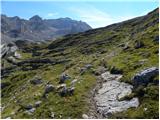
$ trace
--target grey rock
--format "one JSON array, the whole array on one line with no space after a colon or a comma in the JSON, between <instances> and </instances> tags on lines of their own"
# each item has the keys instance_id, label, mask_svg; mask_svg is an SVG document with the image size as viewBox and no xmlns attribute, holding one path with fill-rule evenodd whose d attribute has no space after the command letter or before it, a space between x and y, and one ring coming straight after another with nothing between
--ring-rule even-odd
<instances>
[{"instance_id":1,"label":"grey rock","mask_svg":"<svg viewBox=\"0 0 160 120\"><path fill-rule=\"evenodd\" d=\"M28 112L32 113L37 109L35 108L31 108L33 109L29 109Z\"/></svg>"},{"instance_id":2,"label":"grey rock","mask_svg":"<svg viewBox=\"0 0 160 120\"><path fill-rule=\"evenodd\" d=\"M69 96L70 94L70 96L74 94L75 87L68 88L68 92L67 90L68 94Z\"/></svg>"},{"instance_id":3,"label":"grey rock","mask_svg":"<svg viewBox=\"0 0 160 120\"><path fill-rule=\"evenodd\" d=\"M35 107L39 107L42 102L43 101L39 101L35 102Z\"/></svg>"},{"instance_id":4,"label":"grey rock","mask_svg":"<svg viewBox=\"0 0 160 120\"><path fill-rule=\"evenodd\" d=\"M85 73L85 72L93 67L93 65L91 64L87 64L85 65L83 66L85 67L80 68L80 73L81 75Z\"/></svg>"},{"instance_id":5,"label":"grey rock","mask_svg":"<svg viewBox=\"0 0 160 120\"><path fill-rule=\"evenodd\" d=\"M144 46L143 42L137 40L136 42L135 40L135 44L134 48L136 49L140 48Z\"/></svg>"},{"instance_id":6,"label":"grey rock","mask_svg":"<svg viewBox=\"0 0 160 120\"><path fill-rule=\"evenodd\" d=\"M61 84L57 86L57 90L61 89L67 86L65 85L67 84Z\"/></svg>"},{"instance_id":7,"label":"grey rock","mask_svg":"<svg viewBox=\"0 0 160 120\"><path fill-rule=\"evenodd\" d=\"M69 87L71 88L64 87L60 90L59 95L63 97L66 96L72 96L74 93L75 87Z\"/></svg>"},{"instance_id":8,"label":"grey rock","mask_svg":"<svg viewBox=\"0 0 160 120\"><path fill-rule=\"evenodd\" d=\"M47 94L54 91L55 89L55 87L51 84L47 84L45 88L45 90L43 96L45 98Z\"/></svg>"},{"instance_id":9,"label":"grey rock","mask_svg":"<svg viewBox=\"0 0 160 120\"><path fill-rule=\"evenodd\" d=\"M104 67L100 66L99 68L98 66L98 69L94 71L95 76L96 75L100 75L108 70Z\"/></svg>"},{"instance_id":10,"label":"grey rock","mask_svg":"<svg viewBox=\"0 0 160 120\"><path fill-rule=\"evenodd\" d=\"M6 118L4 119L12 119L10 116Z\"/></svg>"},{"instance_id":11,"label":"grey rock","mask_svg":"<svg viewBox=\"0 0 160 120\"><path fill-rule=\"evenodd\" d=\"M86 64L84 67L87 69L89 69L93 67L93 65L91 64Z\"/></svg>"},{"instance_id":12,"label":"grey rock","mask_svg":"<svg viewBox=\"0 0 160 120\"><path fill-rule=\"evenodd\" d=\"M149 108L144 108L144 111L147 111L148 109Z\"/></svg>"},{"instance_id":13,"label":"grey rock","mask_svg":"<svg viewBox=\"0 0 160 120\"><path fill-rule=\"evenodd\" d=\"M14 56L14 54L18 48L17 47L15 44L11 43L7 44L2 44L1 47L1 57L7 57L5 58L12 56Z\"/></svg>"},{"instance_id":14,"label":"grey rock","mask_svg":"<svg viewBox=\"0 0 160 120\"><path fill-rule=\"evenodd\" d=\"M32 108L23 112L28 113L26 114L31 115L35 112L36 108Z\"/></svg>"},{"instance_id":15,"label":"grey rock","mask_svg":"<svg viewBox=\"0 0 160 120\"><path fill-rule=\"evenodd\" d=\"M139 103L138 98L133 98L130 100L125 100L119 101L119 99L123 98L123 97L132 93L132 88L134 87L126 83L118 81L122 76L123 75L119 75L111 74L108 72L106 72L102 74L101 77L103 80L104 81L101 88L99 89L95 95L94 99L96 102L97 110L102 116L107 117L108 117L114 113L119 112L121 112L128 109L129 108L134 107L138 107Z\"/></svg>"},{"instance_id":16,"label":"grey rock","mask_svg":"<svg viewBox=\"0 0 160 120\"><path fill-rule=\"evenodd\" d=\"M20 59L22 57L20 53L16 52L15 51L14 56L16 59Z\"/></svg>"},{"instance_id":17,"label":"grey rock","mask_svg":"<svg viewBox=\"0 0 160 120\"><path fill-rule=\"evenodd\" d=\"M132 79L133 82L135 86L141 85L145 85L149 83L151 79L152 78L157 75L159 74L159 69L156 67L152 67L141 71L135 75Z\"/></svg>"},{"instance_id":18,"label":"grey rock","mask_svg":"<svg viewBox=\"0 0 160 120\"><path fill-rule=\"evenodd\" d=\"M75 79L71 81L71 86L75 86L75 84L76 84L78 80L76 79Z\"/></svg>"},{"instance_id":19,"label":"grey rock","mask_svg":"<svg viewBox=\"0 0 160 120\"><path fill-rule=\"evenodd\" d=\"M27 110L33 109L32 108L34 107L30 104L27 105L23 107Z\"/></svg>"},{"instance_id":20,"label":"grey rock","mask_svg":"<svg viewBox=\"0 0 160 120\"><path fill-rule=\"evenodd\" d=\"M66 96L68 91L67 92L67 87L64 87L60 90L59 95L62 97Z\"/></svg>"},{"instance_id":21,"label":"grey rock","mask_svg":"<svg viewBox=\"0 0 160 120\"><path fill-rule=\"evenodd\" d=\"M80 67L80 72L81 76L83 74L87 71L87 68L83 67L81 69Z\"/></svg>"},{"instance_id":22,"label":"grey rock","mask_svg":"<svg viewBox=\"0 0 160 120\"><path fill-rule=\"evenodd\" d=\"M55 113L53 112L51 112L51 116L50 114L51 118L53 118L55 117Z\"/></svg>"},{"instance_id":23,"label":"grey rock","mask_svg":"<svg viewBox=\"0 0 160 120\"><path fill-rule=\"evenodd\" d=\"M85 119L89 119L88 115L84 114L82 114L82 118Z\"/></svg>"},{"instance_id":24,"label":"grey rock","mask_svg":"<svg viewBox=\"0 0 160 120\"><path fill-rule=\"evenodd\" d=\"M15 114L14 110L12 113L11 111L11 115L15 115Z\"/></svg>"},{"instance_id":25,"label":"grey rock","mask_svg":"<svg viewBox=\"0 0 160 120\"><path fill-rule=\"evenodd\" d=\"M48 85L47 85L45 89L45 93L48 93L53 91L54 90L54 86L50 84Z\"/></svg>"},{"instance_id":26,"label":"grey rock","mask_svg":"<svg viewBox=\"0 0 160 120\"><path fill-rule=\"evenodd\" d=\"M68 74L64 73L63 72L60 76L60 81L59 82L60 84L65 82L66 80L70 79L70 76Z\"/></svg>"},{"instance_id":27,"label":"grey rock","mask_svg":"<svg viewBox=\"0 0 160 120\"><path fill-rule=\"evenodd\" d=\"M42 83L44 82L40 79L42 78L35 78L31 80L30 79L30 83L34 85L37 85Z\"/></svg>"}]
</instances>

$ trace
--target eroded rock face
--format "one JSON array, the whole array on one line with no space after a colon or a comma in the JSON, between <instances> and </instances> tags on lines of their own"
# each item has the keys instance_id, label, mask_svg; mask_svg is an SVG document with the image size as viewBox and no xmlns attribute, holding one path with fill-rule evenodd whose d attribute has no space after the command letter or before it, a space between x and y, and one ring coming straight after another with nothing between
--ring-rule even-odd
<instances>
[{"instance_id":1,"label":"eroded rock face","mask_svg":"<svg viewBox=\"0 0 160 120\"><path fill-rule=\"evenodd\" d=\"M159 69L155 67L153 67L143 70L135 75L132 79L135 86L141 85L145 85L148 84L148 83L151 79L152 78L159 74Z\"/></svg>"},{"instance_id":2,"label":"eroded rock face","mask_svg":"<svg viewBox=\"0 0 160 120\"><path fill-rule=\"evenodd\" d=\"M123 98L123 97L132 93L132 88L134 87L128 84L123 82L119 82L118 80L123 76L119 75L113 75L108 72L106 72L101 75L102 79L104 82L101 87L98 91L94 98L96 102L97 110L103 117L107 117L111 115L113 113L124 111L128 109L129 108L134 107L138 107L139 103L138 98L133 98L130 100L125 100L119 101L119 99Z\"/></svg>"}]
</instances>

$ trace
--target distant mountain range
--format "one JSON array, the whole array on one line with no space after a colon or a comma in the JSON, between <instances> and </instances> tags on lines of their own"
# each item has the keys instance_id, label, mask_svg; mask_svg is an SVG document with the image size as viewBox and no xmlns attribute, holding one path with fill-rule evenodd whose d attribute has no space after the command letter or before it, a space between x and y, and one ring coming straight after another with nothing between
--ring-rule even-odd
<instances>
[{"instance_id":1,"label":"distant mountain range","mask_svg":"<svg viewBox=\"0 0 160 120\"><path fill-rule=\"evenodd\" d=\"M73 20L69 18L48 19L43 19L37 15L36 15L32 17L28 20L22 19L16 16L14 17L9 17L5 15L1 15L1 26L2 38L2 42L12 41L17 40L23 40L38 41L55 39L56 38L64 35L77 33L79 32L83 32L87 30L92 29L87 23L80 21Z\"/></svg>"}]
</instances>

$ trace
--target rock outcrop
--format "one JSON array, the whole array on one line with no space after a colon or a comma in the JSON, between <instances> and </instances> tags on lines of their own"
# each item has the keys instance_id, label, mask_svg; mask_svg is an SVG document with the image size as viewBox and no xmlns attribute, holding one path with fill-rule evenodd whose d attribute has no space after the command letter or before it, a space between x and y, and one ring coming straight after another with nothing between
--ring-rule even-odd
<instances>
[{"instance_id":1,"label":"rock outcrop","mask_svg":"<svg viewBox=\"0 0 160 120\"><path fill-rule=\"evenodd\" d=\"M153 77L154 77L159 74L159 69L155 67L153 67L143 70L135 75L132 79L134 85L136 86L141 85L145 85L149 83Z\"/></svg>"},{"instance_id":2,"label":"rock outcrop","mask_svg":"<svg viewBox=\"0 0 160 120\"><path fill-rule=\"evenodd\" d=\"M121 100L120 102L120 99L127 95L131 94L133 86L130 85L126 83L118 81L122 76L123 75L113 75L108 72L106 72L102 74L101 77L103 81L103 83L101 87L97 92L95 95L94 99L96 104L97 110L97 112L103 117L101 118L106 118L113 114L113 113L120 112L127 110L129 108L134 107L138 107L139 103L138 98L133 98L130 100Z\"/></svg>"}]
</instances>

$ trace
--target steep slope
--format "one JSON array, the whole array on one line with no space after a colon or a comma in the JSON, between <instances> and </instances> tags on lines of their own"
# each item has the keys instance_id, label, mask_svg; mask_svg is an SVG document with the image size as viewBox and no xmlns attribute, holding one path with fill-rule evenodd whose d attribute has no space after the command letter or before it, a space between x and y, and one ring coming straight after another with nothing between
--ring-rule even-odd
<instances>
[{"instance_id":1,"label":"steep slope","mask_svg":"<svg viewBox=\"0 0 160 120\"><path fill-rule=\"evenodd\" d=\"M100 75L108 71L112 74L121 74L120 82L124 82L133 85L133 92L119 99L119 101L130 100L135 97L139 99L140 105L136 108L130 108L120 113L112 113L109 118L159 118L159 103L158 99L159 93L159 80L157 72L151 77L146 77L147 81L143 79L137 85L134 80L135 76L144 73L148 75L146 71L149 71L158 66L159 60L158 61L159 45L159 31L158 27L159 21L159 16L158 9L156 9L144 16L138 17L130 20L115 24L102 28L96 29L73 35L67 35L62 38L47 44L28 44L17 51L22 57L18 59L14 57L11 60L6 58L2 60L2 87L3 85L2 94L2 118L89 118L87 117L99 118L99 112L96 108L95 103L92 99L99 89L97 85L107 81L101 81Z\"/></svg>"},{"instance_id":2,"label":"steep slope","mask_svg":"<svg viewBox=\"0 0 160 120\"><path fill-rule=\"evenodd\" d=\"M37 15L34 16L27 20L22 19L16 16L14 17L8 17L5 15L1 15L1 19L2 25L1 23L2 33L5 35L15 40L29 40L36 41L49 40L68 34L72 34L85 31L91 29L91 27L87 24L85 22L73 20L69 18L50 19L46 19L44 20L40 17ZM2 35L2 41L5 41L5 37L4 39Z\"/></svg>"}]
</instances>

